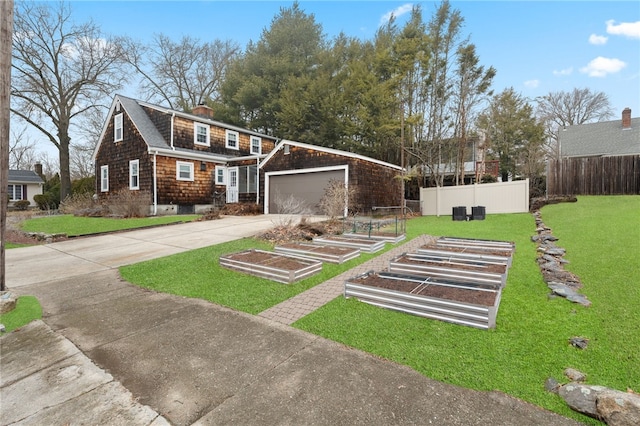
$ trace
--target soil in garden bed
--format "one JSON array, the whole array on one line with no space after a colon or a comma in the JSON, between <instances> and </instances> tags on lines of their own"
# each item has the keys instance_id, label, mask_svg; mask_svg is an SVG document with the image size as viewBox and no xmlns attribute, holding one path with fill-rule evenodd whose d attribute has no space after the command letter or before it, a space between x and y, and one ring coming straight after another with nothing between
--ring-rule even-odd
<instances>
[{"instance_id":1,"label":"soil in garden bed","mask_svg":"<svg viewBox=\"0 0 640 426\"><path fill-rule=\"evenodd\" d=\"M479 272L502 274L506 273L506 264L492 264L476 265L468 263L441 261L443 262L417 260L417 259L407 256L402 256L394 260L394 261L399 263L424 266L443 267L452 269L465 270Z\"/></svg>"},{"instance_id":2,"label":"soil in garden bed","mask_svg":"<svg viewBox=\"0 0 640 426\"><path fill-rule=\"evenodd\" d=\"M284 270L295 271L309 266L309 263L302 260L298 260L282 255L274 253L262 252L250 250L249 251L241 252L225 256L227 259L244 262L250 264L268 266Z\"/></svg>"},{"instance_id":3,"label":"soil in garden bed","mask_svg":"<svg viewBox=\"0 0 640 426\"><path fill-rule=\"evenodd\" d=\"M432 250L448 251L458 253L482 254L496 256L509 257L512 255L512 251L508 250L496 250L486 249L471 247L453 247L448 245L428 244L421 247L421 249Z\"/></svg>"},{"instance_id":4,"label":"soil in garden bed","mask_svg":"<svg viewBox=\"0 0 640 426\"><path fill-rule=\"evenodd\" d=\"M385 278L381 277L377 274L371 274L366 276L350 279L349 282L368 286L381 288L428 297L438 298L483 306L493 306L497 296L496 292L474 290L470 290L433 284L424 284L402 280Z\"/></svg>"},{"instance_id":5,"label":"soil in garden bed","mask_svg":"<svg viewBox=\"0 0 640 426\"><path fill-rule=\"evenodd\" d=\"M347 255L353 253L354 249L352 248L324 245L317 245L317 246L309 244L293 243L287 243L279 245L280 247L297 250L301 250L310 252L319 253L338 256L342 256Z\"/></svg>"}]
</instances>

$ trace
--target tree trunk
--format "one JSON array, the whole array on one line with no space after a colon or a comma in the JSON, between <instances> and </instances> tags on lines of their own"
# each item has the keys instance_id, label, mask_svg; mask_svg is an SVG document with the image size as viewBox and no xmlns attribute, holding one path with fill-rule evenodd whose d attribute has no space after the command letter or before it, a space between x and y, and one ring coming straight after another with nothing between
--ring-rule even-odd
<instances>
[{"instance_id":1,"label":"tree trunk","mask_svg":"<svg viewBox=\"0 0 640 426\"><path fill-rule=\"evenodd\" d=\"M0 291L5 291L6 287L5 260L5 249L6 217L8 206L8 170L9 148L10 120L10 99L11 77L13 14L13 0L4 0L0 2Z\"/></svg>"},{"instance_id":2,"label":"tree trunk","mask_svg":"<svg viewBox=\"0 0 640 426\"><path fill-rule=\"evenodd\" d=\"M59 137L59 155L60 177L60 202L63 202L67 196L71 195L70 161L70 138L67 127L66 129L61 129L58 135Z\"/></svg>"}]
</instances>

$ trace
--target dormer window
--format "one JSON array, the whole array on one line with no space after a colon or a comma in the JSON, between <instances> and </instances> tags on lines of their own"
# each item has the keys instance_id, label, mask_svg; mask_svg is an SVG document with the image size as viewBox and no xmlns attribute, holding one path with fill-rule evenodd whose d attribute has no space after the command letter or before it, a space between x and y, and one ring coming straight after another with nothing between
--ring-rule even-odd
<instances>
[{"instance_id":1,"label":"dormer window","mask_svg":"<svg viewBox=\"0 0 640 426\"><path fill-rule=\"evenodd\" d=\"M252 135L250 139L251 141L251 154L255 154L260 155L261 153L261 142L262 142L260 137L253 136Z\"/></svg>"},{"instance_id":2,"label":"dormer window","mask_svg":"<svg viewBox=\"0 0 640 426\"><path fill-rule=\"evenodd\" d=\"M235 131L227 130L226 131L226 148L232 149L239 150L239 133Z\"/></svg>"},{"instance_id":3,"label":"dormer window","mask_svg":"<svg viewBox=\"0 0 640 426\"><path fill-rule=\"evenodd\" d=\"M114 142L118 142L123 140L123 113L121 113L114 116Z\"/></svg>"},{"instance_id":4,"label":"dormer window","mask_svg":"<svg viewBox=\"0 0 640 426\"><path fill-rule=\"evenodd\" d=\"M194 125L194 144L206 146L210 146L210 130L209 125L204 124L195 122Z\"/></svg>"}]
</instances>

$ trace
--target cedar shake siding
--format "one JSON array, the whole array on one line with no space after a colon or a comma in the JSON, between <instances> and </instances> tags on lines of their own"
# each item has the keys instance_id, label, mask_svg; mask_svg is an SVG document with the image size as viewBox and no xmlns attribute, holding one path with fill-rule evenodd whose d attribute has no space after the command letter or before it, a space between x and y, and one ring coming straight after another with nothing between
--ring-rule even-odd
<instances>
[{"instance_id":1,"label":"cedar shake siding","mask_svg":"<svg viewBox=\"0 0 640 426\"><path fill-rule=\"evenodd\" d=\"M272 155L261 169L261 182L264 182L264 173L286 170L297 170L348 165L349 174L348 179L349 186L355 189L355 198L351 203L351 209L369 213L374 206L401 206L401 192L402 188L400 179L401 171L391 165L386 166L380 162L360 156L353 155L345 152L342 156L339 151L327 152L321 148L299 143L290 144L286 155L284 146ZM264 195L264 188L261 188L261 200Z\"/></svg>"},{"instance_id":2,"label":"cedar shake siding","mask_svg":"<svg viewBox=\"0 0 640 426\"><path fill-rule=\"evenodd\" d=\"M96 194L102 197L124 190L129 190L129 161L139 159L139 191L145 191L152 192L153 178L152 162L146 145L137 129L130 119L126 112L123 112L123 137L122 141L114 142L114 129L113 116L109 117L103 142L100 144L95 163L96 183ZM101 166L109 166L109 192L101 192Z\"/></svg>"},{"instance_id":3,"label":"cedar shake siding","mask_svg":"<svg viewBox=\"0 0 640 426\"><path fill-rule=\"evenodd\" d=\"M169 204L185 205L210 204L213 202L214 172L216 164L191 160L183 160L162 156L157 156L156 162L157 180L158 188L163 190L158 191L158 203L162 205ZM177 179L177 162L189 163L193 164L193 181L185 181Z\"/></svg>"}]
</instances>

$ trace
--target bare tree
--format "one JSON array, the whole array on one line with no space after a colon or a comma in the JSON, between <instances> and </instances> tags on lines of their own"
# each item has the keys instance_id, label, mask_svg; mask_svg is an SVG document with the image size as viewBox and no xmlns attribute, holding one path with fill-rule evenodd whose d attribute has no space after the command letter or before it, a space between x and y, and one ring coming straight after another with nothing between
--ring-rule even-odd
<instances>
[{"instance_id":1,"label":"bare tree","mask_svg":"<svg viewBox=\"0 0 640 426\"><path fill-rule=\"evenodd\" d=\"M557 142L558 131L568 126L584 124L590 122L596 122L608 120L614 115L608 96L602 92L593 92L588 88L579 89L575 88L570 92L561 91L553 92L537 98L537 117L545 123L549 157L555 158L559 157Z\"/></svg>"},{"instance_id":2,"label":"bare tree","mask_svg":"<svg viewBox=\"0 0 640 426\"><path fill-rule=\"evenodd\" d=\"M147 46L128 38L124 48L127 60L142 77L141 88L144 96L150 100L168 103L171 108L187 111L198 105L219 100L219 90L232 59L239 53L240 49L236 42L216 40L212 42L205 42L184 36L178 44L165 35L160 34L155 36L152 44Z\"/></svg>"},{"instance_id":3,"label":"bare tree","mask_svg":"<svg viewBox=\"0 0 640 426\"><path fill-rule=\"evenodd\" d=\"M98 26L91 22L79 24L72 23L70 7L63 2L57 4L22 2L16 9L12 67L15 73L12 80L12 90L13 102L11 111L44 134L59 151L60 179L60 196L63 200L71 191L70 168L71 125L80 117L94 108L100 99L111 94L120 87L125 75L120 69L121 48L114 40L104 38Z\"/></svg>"},{"instance_id":4,"label":"bare tree","mask_svg":"<svg viewBox=\"0 0 640 426\"><path fill-rule=\"evenodd\" d=\"M36 144L27 132L27 127L23 127L17 130L12 128L10 133L9 150L9 169L30 170L36 161Z\"/></svg>"}]
</instances>

